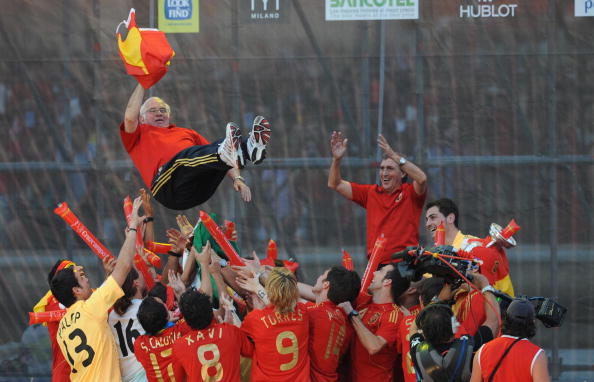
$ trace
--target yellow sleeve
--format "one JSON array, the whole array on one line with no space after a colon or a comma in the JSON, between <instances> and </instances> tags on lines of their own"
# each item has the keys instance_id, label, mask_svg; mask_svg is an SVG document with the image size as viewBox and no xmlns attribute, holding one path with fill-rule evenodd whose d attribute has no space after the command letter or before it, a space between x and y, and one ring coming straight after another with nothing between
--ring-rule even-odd
<instances>
[{"instance_id":1,"label":"yellow sleeve","mask_svg":"<svg viewBox=\"0 0 594 382\"><path fill-rule=\"evenodd\" d=\"M107 320L108 311L119 298L124 295L122 288L117 283L113 277L109 276L100 287L95 290L85 304L85 310L92 314L93 316L100 317L104 316Z\"/></svg>"}]
</instances>

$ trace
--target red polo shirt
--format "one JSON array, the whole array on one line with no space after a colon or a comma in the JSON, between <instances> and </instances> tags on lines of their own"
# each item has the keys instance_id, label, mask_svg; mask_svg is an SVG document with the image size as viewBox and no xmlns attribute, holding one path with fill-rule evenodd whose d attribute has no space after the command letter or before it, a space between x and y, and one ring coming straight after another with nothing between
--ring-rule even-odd
<instances>
[{"instance_id":1,"label":"red polo shirt","mask_svg":"<svg viewBox=\"0 0 594 382\"><path fill-rule=\"evenodd\" d=\"M129 133L125 132L124 123L120 124L120 133L123 145L140 173L143 180L146 185L151 188L153 179L159 168L166 163L182 150L195 145L206 145L210 143L202 136L193 130L172 125L164 128L140 123L134 133Z\"/></svg>"},{"instance_id":2,"label":"red polo shirt","mask_svg":"<svg viewBox=\"0 0 594 382\"><path fill-rule=\"evenodd\" d=\"M423 206L426 196L426 192L420 195L415 192L413 184L407 183L403 184L400 189L391 194L387 193L382 186L374 185L364 185L351 182L352 192L352 200L363 207L367 209L367 253L369 257L376 240L383 233L387 239L385 251L380 263L390 262L390 255L409 246L417 246L419 242L419 225Z\"/></svg>"}]
</instances>

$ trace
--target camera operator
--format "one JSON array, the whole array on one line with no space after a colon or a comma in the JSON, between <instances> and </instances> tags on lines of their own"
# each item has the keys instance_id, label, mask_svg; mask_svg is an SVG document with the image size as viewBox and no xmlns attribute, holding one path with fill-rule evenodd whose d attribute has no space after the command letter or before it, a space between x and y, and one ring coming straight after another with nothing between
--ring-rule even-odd
<instances>
[{"instance_id":1,"label":"camera operator","mask_svg":"<svg viewBox=\"0 0 594 382\"><path fill-rule=\"evenodd\" d=\"M484 295L484 308L486 312L486 319L483 325L479 327L477 333L473 336L465 334L458 338L454 337L459 325L453 312L449 305L437 302L428 305L420 312L411 328L410 347L410 352L417 375L417 379L430 382L446 380L453 381L469 381L471 374L470 366L472 358L473 350L494 338L499 328L499 307L486 277L478 273L472 273L473 283Z\"/></svg>"},{"instance_id":2,"label":"camera operator","mask_svg":"<svg viewBox=\"0 0 594 382\"><path fill-rule=\"evenodd\" d=\"M507 382L522 381L546 382L550 381L547 365L547 359L545 351L528 340L534 336L536 331L535 320L535 311L532 303L525 299L514 299L505 312L502 327L503 335L481 347L474 358L471 382L490 381L503 381Z\"/></svg>"}]
</instances>

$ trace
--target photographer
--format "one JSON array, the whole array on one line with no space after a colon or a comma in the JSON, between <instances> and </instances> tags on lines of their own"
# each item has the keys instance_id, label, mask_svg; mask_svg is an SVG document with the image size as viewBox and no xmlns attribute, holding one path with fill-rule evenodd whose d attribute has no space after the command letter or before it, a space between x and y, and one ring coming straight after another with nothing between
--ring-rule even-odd
<instances>
[{"instance_id":1,"label":"photographer","mask_svg":"<svg viewBox=\"0 0 594 382\"><path fill-rule=\"evenodd\" d=\"M459 325L450 306L439 302L430 304L420 312L411 328L410 352L414 365L418 380L429 381L439 381L443 380L456 381L470 381L470 366L473 350L492 339L497 334L499 327L499 307L493 293L493 289L488 283L486 277L478 273L472 273L473 283L483 294L487 319L474 336L466 334L458 338L454 338Z\"/></svg>"},{"instance_id":2,"label":"photographer","mask_svg":"<svg viewBox=\"0 0 594 382\"><path fill-rule=\"evenodd\" d=\"M544 350L533 344L528 339L533 337L536 331L535 320L535 311L532 303L525 299L515 299L505 311L502 329L503 335L481 347L474 358L471 382L490 381L503 381L507 382L514 381L533 381L543 382L550 381L547 365L547 359Z\"/></svg>"}]
</instances>

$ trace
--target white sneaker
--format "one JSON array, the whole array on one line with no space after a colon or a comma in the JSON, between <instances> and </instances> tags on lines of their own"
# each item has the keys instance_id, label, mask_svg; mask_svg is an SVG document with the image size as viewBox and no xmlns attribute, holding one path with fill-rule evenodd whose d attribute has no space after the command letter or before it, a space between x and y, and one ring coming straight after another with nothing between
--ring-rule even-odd
<instances>
[{"instance_id":1,"label":"white sneaker","mask_svg":"<svg viewBox=\"0 0 594 382\"><path fill-rule=\"evenodd\" d=\"M253 122L253 126L248 138L247 143L248 152L250 160L255 164L259 164L265 159L266 153L266 146L270 139L270 122L262 116L256 116Z\"/></svg>"},{"instance_id":2,"label":"white sneaker","mask_svg":"<svg viewBox=\"0 0 594 382\"><path fill-rule=\"evenodd\" d=\"M242 156L241 145L241 131L239 127L234 122L229 122L226 127L226 135L224 140L220 144L218 149L218 153L221 160L229 166L237 168L239 167L238 162L238 156Z\"/></svg>"}]
</instances>

